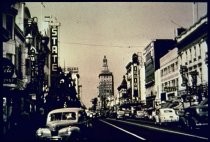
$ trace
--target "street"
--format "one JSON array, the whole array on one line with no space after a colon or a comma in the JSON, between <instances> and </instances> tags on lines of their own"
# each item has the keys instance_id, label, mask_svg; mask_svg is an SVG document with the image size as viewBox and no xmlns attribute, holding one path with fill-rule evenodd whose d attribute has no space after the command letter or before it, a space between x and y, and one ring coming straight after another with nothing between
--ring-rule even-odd
<instances>
[{"instance_id":1,"label":"street","mask_svg":"<svg viewBox=\"0 0 210 142\"><path fill-rule=\"evenodd\" d=\"M97 142L110 141L108 142L125 141L133 142L142 141L148 141L152 142L161 141L189 141L193 142L202 141L208 141L208 136L207 131L200 129L196 131L188 131L180 130L178 127L161 126L153 124L152 122L144 121L130 119L126 120L117 120L109 118L105 118L107 119L97 119L93 120L93 127L86 133L86 137L83 141ZM15 142L36 141L35 138L35 125L30 123L31 127L30 127L28 123L28 126L25 126L19 129L14 130L8 135L7 140L9 142Z\"/></svg>"},{"instance_id":2,"label":"street","mask_svg":"<svg viewBox=\"0 0 210 142\"><path fill-rule=\"evenodd\" d=\"M109 141L144 141L144 140L153 142L154 141L172 141L170 140L177 141L208 141L207 133L203 133L199 135L195 134L192 133L194 132L186 132L175 130L167 129L163 127L158 126L145 123L141 123L133 122L129 120L122 120L106 119L104 120L100 120L95 123L93 131L93 139L97 141L102 141L100 140Z\"/></svg>"}]
</instances>

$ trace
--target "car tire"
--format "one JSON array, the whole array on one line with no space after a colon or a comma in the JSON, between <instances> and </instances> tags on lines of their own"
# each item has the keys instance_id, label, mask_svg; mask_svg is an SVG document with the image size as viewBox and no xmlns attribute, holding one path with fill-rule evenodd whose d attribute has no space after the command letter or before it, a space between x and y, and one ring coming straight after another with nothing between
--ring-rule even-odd
<instances>
[{"instance_id":1,"label":"car tire","mask_svg":"<svg viewBox=\"0 0 210 142\"><path fill-rule=\"evenodd\" d=\"M187 129L187 120L184 118L180 118L179 121L179 126L183 129Z\"/></svg>"},{"instance_id":2,"label":"car tire","mask_svg":"<svg viewBox=\"0 0 210 142\"><path fill-rule=\"evenodd\" d=\"M196 128L196 119L195 118L191 118L189 121L188 126L189 124L189 129L191 130L195 130Z\"/></svg>"}]
</instances>

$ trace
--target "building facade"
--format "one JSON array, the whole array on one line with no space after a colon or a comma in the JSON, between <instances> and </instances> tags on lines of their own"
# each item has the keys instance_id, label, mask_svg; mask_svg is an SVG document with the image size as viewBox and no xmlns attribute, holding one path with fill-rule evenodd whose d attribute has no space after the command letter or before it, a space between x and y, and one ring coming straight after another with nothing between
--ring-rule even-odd
<instances>
[{"instance_id":1,"label":"building facade","mask_svg":"<svg viewBox=\"0 0 210 142\"><path fill-rule=\"evenodd\" d=\"M125 78L125 76L123 76L123 79L120 85L120 87L119 85L117 89L118 89L117 101L118 99L117 104L121 105L121 104L125 103L125 102L128 97L127 94L128 96L127 89L127 82Z\"/></svg>"},{"instance_id":2,"label":"building facade","mask_svg":"<svg viewBox=\"0 0 210 142\"><path fill-rule=\"evenodd\" d=\"M74 84L75 84L75 88L77 93L77 98L81 99L79 98L81 98L81 94L82 90L81 92L82 87L81 89L82 85L81 86L80 81L79 68L78 67L64 67L63 70L65 74L69 73L70 71L71 75L71 78L73 82L71 83Z\"/></svg>"},{"instance_id":3,"label":"building facade","mask_svg":"<svg viewBox=\"0 0 210 142\"><path fill-rule=\"evenodd\" d=\"M127 85L128 83L127 88L127 98L129 102L130 103L137 102L139 101L140 93L141 92L140 89L140 77L139 60L138 56L135 52L132 56L132 61L127 64L126 69L126 71Z\"/></svg>"},{"instance_id":4,"label":"building facade","mask_svg":"<svg viewBox=\"0 0 210 142\"><path fill-rule=\"evenodd\" d=\"M159 99L160 99L162 103L162 101L166 101L171 100L176 97L179 89L178 87L179 83L179 73L178 56L178 48L173 48L175 49L169 50L169 52L167 54L160 58L160 75L161 79L160 94Z\"/></svg>"},{"instance_id":5,"label":"building facade","mask_svg":"<svg viewBox=\"0 0 210 142\"><path fill-rule=\"evenodd\" d=\"M155 106L155 102L156 96L160 95L159 94L160 86L160 81L158 83L159 77L160 79L159 74L157 70L160 69L160 63L159 61L161 57L165 55L168 51L169 50L175 45L175 41L171 39L157 39L149 43L149 45L144 49L145 63L145 79L146 97L146 103L148 107L150 107L154 108ZM159 101L158 98L157 96L157 101Z\"/></svg>"},{"instance_id":6,"label":"building facade","mask_svg":"<svg viewBox=\"0 0 210 142\"><path fill-rule=\"evenodd\" d=\"M204 16L197 22L184 32L178 36L176 37L178 50L178 58L180 65L180 70L181 74L179 78L180 82L179 83L179 95L183 97L184 101L188 101L191 103L197 103L201 101L204 97L207 97L208 93L208 64L205 62L208 58L207 53L208 55L208 45L207 34L208 28L207 30L208 23L207 25L208 20L207 16Z\"/></svg>"}]
</instances>

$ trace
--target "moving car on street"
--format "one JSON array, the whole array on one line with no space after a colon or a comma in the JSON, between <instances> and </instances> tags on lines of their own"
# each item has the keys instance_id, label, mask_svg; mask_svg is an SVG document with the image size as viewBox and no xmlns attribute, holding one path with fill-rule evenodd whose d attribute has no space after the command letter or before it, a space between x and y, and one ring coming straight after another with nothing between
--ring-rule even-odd
<instances>
[{"instance_id":1,"label":"moving car on street","mask_svg":"<svg viewBox=\"0 0 210 142\"><path fill-rule=\"evenodd\" d=\"M47 116L46 127L44 128L40 128L36 131L36 135L39 140L53 140L66 141L74 139L73 140L73 141L81 139L84 135L84 134L91 126L91 124L84 109L80 108L63 108L59 109L56 109L49 112Z\"/></svg>"}]
</instances>

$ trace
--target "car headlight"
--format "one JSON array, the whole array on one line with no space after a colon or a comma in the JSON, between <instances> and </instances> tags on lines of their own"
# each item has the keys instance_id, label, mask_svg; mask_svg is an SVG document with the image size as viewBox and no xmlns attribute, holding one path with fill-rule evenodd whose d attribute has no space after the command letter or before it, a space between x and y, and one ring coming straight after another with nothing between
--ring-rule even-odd
<instances>
[{"instance_id":1,"label":"car headlight","mask_svg":"<svg viewBox=\"0 0 210 142\"><path fill-rule=\"evenodd\" d=\"M39 137L43 135L43 133L41 129L38 129L36 133L38 135L36 136L40 136Z\"/></svg>"},{"instance_id":2,"label":"car headlight","mask_svg":"<svg viewBox=\"0 0 210 142\"><path fill-rule=\"evenodd\" d=\"M66 134L70 135L71 133L71 127L68 127L67 131L66 129Z\"/></svg>"}]
</instances>

